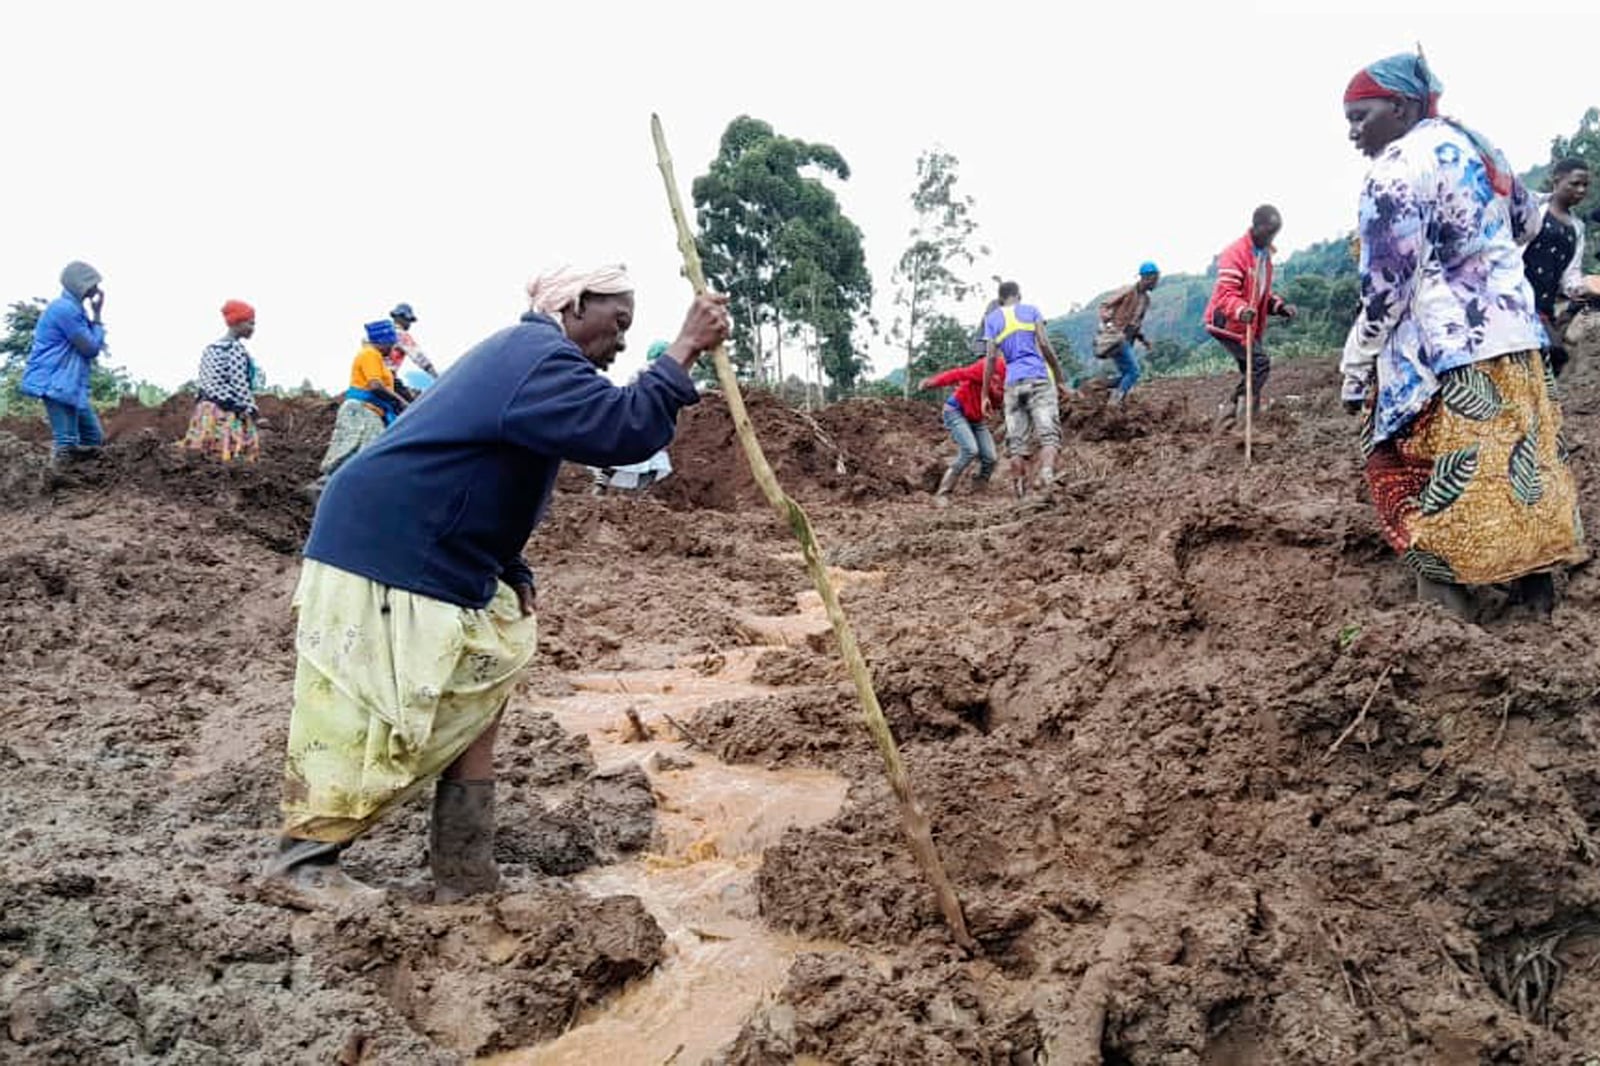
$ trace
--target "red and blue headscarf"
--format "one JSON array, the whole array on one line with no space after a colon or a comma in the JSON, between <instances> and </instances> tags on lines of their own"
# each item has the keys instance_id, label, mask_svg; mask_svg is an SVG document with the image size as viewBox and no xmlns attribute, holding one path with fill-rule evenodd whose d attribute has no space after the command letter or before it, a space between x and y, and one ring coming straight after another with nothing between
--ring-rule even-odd
<instances>
[{"instance_id":1,"label":"red and blue headscarf","mask_svg":"<svg viewBox=\"0 0 1600 1066\"><path fill-rule=\"evenodd\" d=\"M1367 99L1408 99L1421 102L1425 118L1439 118L1438 102L1443 89L1442 83L1431 70L1420 50L1414 54L1403 53L1381 59L1360 70L1350 81L1344 95L1344 103ZM1463 134L1478 152L1494 193L1503 196L1511 195L1515 174L1500 152L1474 131L1451 119L1445 118L1446 122Z\"/></svg>"},{"instance_id":2,"label":"red and blue headscarf","mask_svg":"<svg viewBox=\"0 0 1600 1066\"><path fill-rule=\"evenodd\" d=\"M1429 68L1421 54L1399 54L1376 61L1360 71L1351 79L1344 96L1345 103L1365 99L1386 99L1401 98L1417 100L1423 104L1425 117L1438 117L1438 101L1443 89L1442 84Z\"/></svg>"}]
</instances>

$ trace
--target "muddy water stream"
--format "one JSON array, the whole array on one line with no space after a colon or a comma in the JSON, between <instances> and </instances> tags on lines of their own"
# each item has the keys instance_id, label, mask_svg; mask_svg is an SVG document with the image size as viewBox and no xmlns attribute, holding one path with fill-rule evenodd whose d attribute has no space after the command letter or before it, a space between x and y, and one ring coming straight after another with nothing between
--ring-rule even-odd
<instances>
[{"instance_id":1,"label":"muddy water stream","mask_svg":"<svg viewBox=\"0 0 1600 1066\"><path fill-rule=\"evenodd\" d=\"M570 732L586 734L599 769L637 761L646 768L658 798L657 849L635 861L596 868L573 880L595 896L637 895L668 936L667 957L656 971L604 1005L585 1013L566 1034L548 1043L484 1060L496 1066L577 1066L603 1062L617 1066L700 1063L730 1043L751 1011L781 986L796 953L839 947L770 930L759 917L754 883L762 852L789 826L815 826L833 817L843 804L848 782L828 771L729 765L686 744L668 719L688 725L697 711L712 702L775 691L752 680L758 657L773 646L797 645L829 628L818 596L810 591L797 596L797 614L742 619L758 646L729 649L714 674L693 662L670 669L573 676L576 695L539 701ZM632 708L652 736L644 741L632 736L626 713ZM836 572L840 583L873 581L880 575Z\"/></svg>"}]
</instances>

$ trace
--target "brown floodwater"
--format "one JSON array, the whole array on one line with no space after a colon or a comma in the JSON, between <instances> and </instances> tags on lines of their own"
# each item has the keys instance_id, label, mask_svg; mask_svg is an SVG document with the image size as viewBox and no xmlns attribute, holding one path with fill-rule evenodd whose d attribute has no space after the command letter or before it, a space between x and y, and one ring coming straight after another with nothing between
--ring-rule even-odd
<instances>
[{"instance_id":1,"label":"brown floodwater","mask_svg":"<svg viewBox=\"0 0 1600 1066\"><path fill-rule=\"evenodd\" d=\"M665 669L580 675L569 678L577 693L539 701L535 708L551 712L566 730L588 736L598 768L636 761L646 769L658 798L657 848L634 861L597 868L575 878L573 883L596 896L638 896L668 937L667 957L655 971L606 1003L584 1013L566 1033L553 1041L483 1060L496 1066L567 1066L700 1063L731 1043L750 1013L779 990L797 953L839 950L843 945L804 939L767 927L759 917L754 878L763 852L790 826L811 827L831 819L844 805L848 782L830 771L727 764L687 743L667 720L687 723L708 703L774 691L751 680L758 657L770 647L799 644L829 628L818 597L812 591L798 596L796 615L749 617L742 621L758 646L730 649L713 674L696 661ZM645 740L632 735L626 714L631 708L652 735ZM840 583L875 580L879 575L835 572Z\"/></svg>"}]
</instances>

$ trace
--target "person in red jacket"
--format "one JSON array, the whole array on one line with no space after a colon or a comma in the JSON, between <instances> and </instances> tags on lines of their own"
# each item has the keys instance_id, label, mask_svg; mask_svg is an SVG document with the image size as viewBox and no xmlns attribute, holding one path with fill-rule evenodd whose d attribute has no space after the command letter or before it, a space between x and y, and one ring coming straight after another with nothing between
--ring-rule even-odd
<instances>
[{"instance_id":1,"label":"person in red jacket","mask_svg":"<svg viewBox=\"0 0 1600 1066\"><path fill-rule=\"evenodd\" d=\"M976 481L980 486L988 483L998 461L994 439L984 419L982 394L985 358L980 358L969 365L952 369L924 379L918 385L918 390L956 386L942 409L943 421L959 451L945 471L934 498L935 506L948 506L950 492L975 457L980 461ZM990 380L991 407L1003 405L1005 373L1004 356L997 356L995 371Z\"/></svg>"},{"instance_id":2,"label":"person in red jacket","mask_svg":"<svg viewBox=\"0 0 1600 1066\"><path fill-rule=\"evenodd\" d=\"M1273 272L1272 245L1282 226L1281 214L1272 205L1262 205L1254 211L1250 231L1222 251L1217 261L1217 279L1204 313L1204 326L1238 364L1241 376L1232 398L1219 404L1219 420L1229 423L1242 415L1244 399L1247 332L1252 343L1253 405L1258 412L1271 366L1270 356L1261 343L1270 314L1292 319L1297 310L1272 291Z\"/></svg>"}]
</instances>

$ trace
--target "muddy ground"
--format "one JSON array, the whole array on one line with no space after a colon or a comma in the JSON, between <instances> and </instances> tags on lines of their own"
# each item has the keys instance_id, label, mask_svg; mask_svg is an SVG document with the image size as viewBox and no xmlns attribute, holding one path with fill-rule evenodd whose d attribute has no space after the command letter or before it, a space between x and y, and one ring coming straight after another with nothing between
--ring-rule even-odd
<instances>
[{"instance_id":1,"label":"muddy ground","mask_svg":"<svg viewBox=\"0 0 1600 1066\"><path fill-rule=\"evenodd\" d=\"M1412 603L1407 575L1379 538L1331 366L1307 362L1280 367L1255 467L1208 420L1224 381L1159 381L1115 413L1084 402L1068 412L1065 484L1047 501L963 493L947 511L927 505L946 447L934 409L896 402L849 402L805 418L759 401L753 411L781 477L809 509L833 563L885 576L850 588L845 600L981 951L968 959L951 943L903 845L878 764L827 641L767 652L756 675L771 691L701 707L690 728L727 761L836 769L853 782L842 814L767 849L756 884L766 923L844 946L805 954L722 1054L722 1062L1235 1064L1454 1063L1577 1064L1600 1060L1600 668L1600 581L1588 567L1571 573L1553 623L1493 596L1476 625ZM652 847L652 791L643 773L597 774L586 744L514 701L500 747L503 893L486 902L429 904L421 800L349 852L350 871L391 890L386 901L335 913L302 913L263 891L255 872L271 850L293 662L289 600L309 511L295 491L314 471L333 412L323 404L275 404L258 468L223 471L176 455L183 401L110 417L111 450L97 465L52 477L35 432L0 437L0 1039L0 1061L447 1063L547 1039L662 961L663 933L632 897L592 898L569 885L573 872ZM541 577L541 655L520 700L569 690L574 674L705 663L756 640L748 619L787 611L805 578L737 458L725 411L715 398L685 414L673 457L679 473L655 499L590 499L575 474L527 552ZM1569 433L1591 528L1600 528L1600 351L1588 350L1567 382Z\"/></svg>"}]
</instances>

